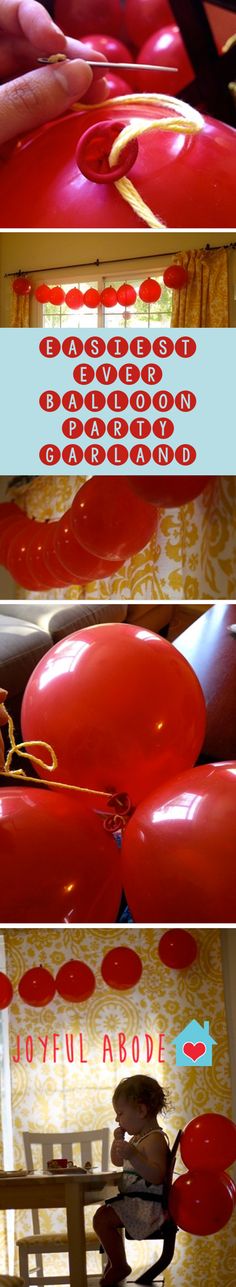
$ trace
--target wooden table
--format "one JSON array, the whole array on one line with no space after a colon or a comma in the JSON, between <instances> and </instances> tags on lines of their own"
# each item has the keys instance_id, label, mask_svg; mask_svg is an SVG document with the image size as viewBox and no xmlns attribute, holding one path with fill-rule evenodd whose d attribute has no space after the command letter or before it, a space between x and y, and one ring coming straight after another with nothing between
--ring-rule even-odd
<instances>
[{"instance_id":1,"label":"wooden table","mask_svg":"<svg viewBox=\"0 0 236 1287\"><path fill-rule=\"evenodd\" d=\"M121 1180L121 1172L112 1171L106 1172L95 1171L91 1173L80 1174L65 1172L61 1174L34 1174L14 1176L0 1176L0 1210L14 1210L60 1208L66 1209L68 1240L68 1246L70 1281L70 1287L87 1287L85 1226L84 1217L84 1206L102 1202L108 1195L108 1190L117 1187L117 1182Z\"/></svg>"}]
</instances>

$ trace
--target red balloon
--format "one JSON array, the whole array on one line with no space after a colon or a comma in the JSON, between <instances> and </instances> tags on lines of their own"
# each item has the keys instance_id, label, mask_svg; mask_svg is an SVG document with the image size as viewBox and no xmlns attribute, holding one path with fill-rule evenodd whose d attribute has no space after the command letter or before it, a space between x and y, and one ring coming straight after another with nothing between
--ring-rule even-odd
<instances>
[{"instance_id":1,"label":"red balloon","mask_svg":"<svg viewBox=\"0 0 236 1287\"><path fill-rule=\"evenodd\" d=\"M186 1167L193 1171L198 1170L210 1172L226 1170L236 1161L236 1126L232 1120L220 1114L214 1113L206 1113L193 1119L187 1124L182 1133L180 1147L182 1158Z\"/></svg>"},{"instance_id":2,"label":"red balloon","mask_svg":"<svg viewBox=\"0 0 236 1287\"><path fill-rule=\"evenodd\" d=\"M14 293L18 296L26 296L30 293L32 289L31 284L28 279L23 276L19 275L13 282L13 289Z\"/></svg>"},{"instance_id":3,"label":"red balloon","mask_svg":"<svg viewBox=\"0 0 236 1287\"><path fill-rule=\"evenodd\" d=\"M118 96L130 94L130 84L122 76L117 74L118 73L113 74L111 70L106 74L106 83L109 91L108 96L109 99Z\"/></svg>"},{"instance_id":4,"label":"red balloon","mask_svg":"<svg viewBox=\"0 0 236 1287\"><path fill-rule=\"evenodd\" d=\"M55 583L52 575L46 566L44 558L44 541L46 532L47 524L43 523L36 523L32 522L31 529L28 535L26 555L26 567L29 573L38 583L38 588L43 590L50 589Z\"/></svg>"},{"instance_id":5,"label":"red balloon","mask_svg":"<svg viewBox=\"0 0 236 1287\"><path fill-rule=\"evenodd\" d=\"M122 565L114 560L110 562L103 560L88 552L85 548L80 545L73 532L71 521L71 509L69 509L55 526L54 543L55 541L55 549L62 563L71 574L76 584L86 584L90 581L108 577Z\"/></svg>"},{"instance_id":6,"label":"red balloon","mask_svg":"<svg viewBox=\"0 0 236 1287\"><path fill-rule=\"evenodd\" d=\"M126 0L125 13L125 20L128 36L132 44L140 48L143 43L152 33L165 26L173 23L173 12L170 5L167 0ZM172 88L174 93L174 86Z\"/></svg>"},{"instance_id":7,"label":"red balloon","mask_svg":"<svg viewBox=\"0 0 236 1287\"><path fill-rule=\"evenodd\" d=\"M61 588L72 583L72 577L63 565L55 549L56 540L59 521L53 521L45 524L45 532L43 546L43 556L45 567L49 570L51 584L55 587Z\"/></svg>"},{"instance_id":8,"label":"red balloon","mask_svg":"<svg viewBox=\"0 0 236 1287\"><path fill-rule=\"evenodd\" d=\"M9 543L9 547L6 557L6 567L12 576L19 585L27 589L33 589L37 590L43 587L36 571L28 567L29 540L33 540L33 535L32 531L33 521L23 515L24 521L21 525L17 525L17 529ZM37 539L37 529L39 525L35 523L35 529L34 540Z\"/></svg>"},{"instance_id":9,"label":"red balloon","mask_svg":"<svg viewBox=\"0 0 236 1287\"><path fill-rule=\"evenodd\" d=\"M82 306L84 302L84 298L83 294L79 288L74 287L67 292L65 296L65 300L67 307L75 311Z\"/></svg>"},{"instance_id":10,"label":"red balloon","mask_svg":"<svg viewBox=\"0 0 236 1287\"><path fill-rule=\"evenodd\" d=\"M142 964L139 955L132 949L123 946L119 946L107 952L103 960L101 970L102 976L106 984L112 988L121 991L129 989L136 986L142 974Z\"/></svg>"},{"instance_id":11,"label":"red balloon","mask_svg":"<svg viewBox=\"0 0 236 1287\"><path fill-rule=\"evenodd\" d=\"M145 501L153 503L164 508L178 507L195 499L210 482L209 477L192 476L186 477L170 476L166 478L151 476L147 476L139 478L131 478L130 483L137 494L141 496Z\"/></svg>"},{"instance_id":12,"label":"red balloon","mask_svg":"<svg viewBox=\"0 0 236 1287\"><path fill-rule=\"evenodd\" d=\"M172 289L179 289L183 288L186 284L188 280L188 273L186 269L181 265L174 264L168 266L165 270L163 274L163 278L164 284L168 287Z\"/></svg>"},{"instance_id":13,"label":"red balloon","mask_svg":"<svg viewBox=\"0 0 236 1287\"><path fill-rule=\"evenodd\" d=\"M55 982L57 991L62 998L68 1002L76 1003L85 1001L92 995L95 989L96 983L94 974L90 968L82 961L72 959L63 964L57 973Z\"/></svg>"},{"instance_id":14,"label":"red balloon","mask_svg":"<svg viewBox=\"0 0 236 1287\"><path fill-rule=\"evenodd\" d=\"M123 881L128 903L135 919L147 922L210 922L214 921L231 922L236 921L236 887L235 864L236 830L236 762L223 764L206 764L190 770L158 789L143 802L128 824L124 838L123 855Z\"/></svg>"},{"instance_id":15,"label":"red balloon","mask_svg":"<svg viewBox=\"0 0 236 1287\"><path fill-rule=\"evenodd\" d=\"M56 991L56 988L53 976L47 969L41 965L38 967L33 967L25 972L20 981L18 991L23 1001L34 1007L41 1007L48 1004L52 1001Z\"/></svg>"},{"instance_id":16,"label":"red balloon","mask_svg":"<svg viewBox=\"0 0 236 1287\"><path fill-rule=\"evenodd\" d=\"M97 289L90 287L92 288L87 289L84 295L84 304L90 309L97 308L100 302L100 293Z\"/></svg>"},{"instance_id":17,"label":"red balloon","mask_svg":"<svg viewBox=\"0 0 236 1287\"><path fill-rule=\"evenodd\" d=\"M156 529L157 521L157 512L155 508L136 498L127 480L122 478L92 477L84 484L74 498L71 509L71 523L72 529L79 542L98 557L123 562L129 557L147 545Z\"/></svg>"},{"instance_id":18,"label":"red balloon","mask_svg":"<svg viewBox=\"0 0 236 1287\"><path fill-rule=\"evenodd\" d=\"M139 92L181 95L181 91L193 80L194 74L193 68L187 53L179 27L173 24L158 29L146 39L139 52L137 59L137 73L135 79L135 86ZM167 66L179 69L174 73L159 69ZM142 64L153 64L153 70L142 70Z\"/></svg>"},{"instance_id":19,"label":"red balloon","mask_svg":"<svg viewBox=\"0 0 236 1287\"><path fill-rule=\"evenodd\" d=\"M24 227L141 228L146 227L141 216L134 211L115 186L116 166L112 178L108 159L116 123L118 128L140 118L140 109L145 122L158 115L159 108L146 104L142 95L142 104L112 103L95 107L89 111L71 112L64 118L43 126L18 144L14 142L0 174L0 196L2 223L8 227ZM236 138L234 129L213 119L203 118L203 128L190 137L181 133L148 131L138 140L137 149L130 143L123 158L124 173L127 173L128 155L131 168L128 174L138 193L167 228L196 228L213 228L232 227L232 213L236 206ZM91 138L88 132L93 125L98 127L99 157L93 165L87 164ZM87 169L94 175L97 165L98 181L85 180L77 162L78 146L82 139ZM102 127L108 123L112 126L108 133ZM38 184L38 174L43 174L43 183ZM104 144L101 151L101 138Z\"/></svg>"},{"instance_id":20,"label":"red balloon","mask_svg":"<svg viewBox=\"0 0 236 1287\"><path fill-rule=\"evenodd\" d=\"M117 302L121 305L125 307L125 308L131 306L135 302L137 297L137 293L133 286L128 283L124 283L117 291Z\"/></svg>"},{"instance_id":21,"label":"red balloon","mask_svg":"<svg viewBox=\"0 0 236 1287\"><path fill-rule=\"evenodd\" d=\"M142 301L149 303L154 303L160 298L161 294L161 286L156 280L149 277L142 282L139 289L139 296Z\"/></svg>"},{"instance_id":22,"label":"red balloon","mask_svg":"<svg viewBox=\"0 0 236 1287\"><path fill-rule=\"evenodd\" d=\"M68 0L65 6L65 0L55 0L54 13L54 18L64 32L70 36L78 38L90 35L94 32L101 33L108 33L119 37L123 19L123 10L119 0L103 0L102 6L99 0L80 0L79 5L77 0Z\"/></svg>"},{"instance_id":23,"label":"red balloon","mask_svg":"<svg viewBox=\"0 0 236 1287\"><path fill-rule=\"evenodd\" d=\"M39 663L28 681L22 704L22 726L24 739L40 738L53 745L58 759L57 778L112 793L126 792L135 804L158 782L165 782L175 772L194 762L200 750L205 729L205 704L200 686L189 664L167 641L138 626L117 623L94 626L78 631L57 643Z\"/></svg>"},{"instance_id":24,"label":"red balloon","mask_svg":"<svg viewBox=\"0 0 236 1287\"><path fill-rule=\"evenodd\" d=\"M24 527L27 520L27 517L23 510L20 510L17 506L15 515L10 513L10 507L6 506L9 511L9 516L6 515L6 517L0 528L0 562L2 565L6 565L10 545L16 533Z\"/></svg>"},{"instance_id":25,"label":"red balloon","mask_svg":"<svg viewBox=\"0 0 236 1287\"><path fill-rule=\"evenodd\" d=\"M51 292L49 287L44 283L43 283L37 287L36 288L34 292L35 297L39 303L48 303L51 298Z\"/></svg>"},{"instance_id":26,"label":"red balloon","mask_svg":"<svg viewBox=\"0 0 236 1287\"><path fill-rule=\"evenodd\" d=\"M97 923L114 921L118 912L121 895L121 882L119 852L113 836L104 829L101 810L106 809L106 802L93 797L52 789L13 785L1 790L0 805L0 842L2 862L1 879L1 913L3 921L48 923ZM67 769L67 781L71 776L69 763Z\"/></svg>"},{"instance_id":27,"label":"red balloon","mask_svg":"<svg viewBox=\"0 0 236 1287\"><path fill-rule=\"evenodd\" d=\"M50 301L53 305L61 305L64 301L65 303L65 293L63 289L59 286L55 286L51 288L50 289L50 293L49 297Z\"/></svg>"},{"instance_id":28,"label":"red balloon","mask_svg":"<svg viewBox=\"0 0 236 1287\"><path fill-rule=\"evenodd\" d=\"M20 510L16 503L12 501L8 501L0 503L0 535L4 530L6 521L10 520L15 517L18 518L20 514L22 518L22 510Z\"/></svg>"},{"instance_id":29,"label":"red balloon","mask_svg":"<svg viewBox=\"0 0 236 1287\"><path fill-rule=\"evenodd\" d=\"M215 1233L225 1226L233 1213L234 1205L233 1182L227 1173L212 1174L210 1184L208 1175L204 1171L182 1174L177 1178L171 1188L169 1203L169 1211L176 1224L188 1233L200 1236L206 1236Z\"/></svg>"},{"instance_id":30,"label":"red balloon","mask_svg":"<svg viewBox=\"0 0 236 1287\"><path fill-rule=\"evenodd\" d=\"M101 302L105 308L115 307L117 303L117 291L111 286L109 286L104 288L101 292Z\"/></svg>"},{"instance_id":31,"label":"red balloon","mask_svg":"<svg viewBox=\"0 0 236 1287\"><path fill-rule=\"evenodd\" d=\"M82 42L90 53L92 45L92 48L102 54L109 63L125 63L129 64L133 62L133 56L129 48L120 40L109 34L92 34L82 37ZM127 73L127 81L134 89L134 73ZM104 73L107 82L107 76L104 68Z\"/></svg>"},{"instance_id":32,"label":"red balloon","mask_svg":"<svg viewBox=\"0 0 236 1287\"><path fill-rule=\"evenodd\" d=\"M182 969L191 965L195 959L197 954L197 946L196 941L190 932L179 928L174 928L166 931L162 936L159 943L158 952L161 960L164 964L173 969Z\"/></svg>"},{"instance_id":33,"label":"red balloon","mask_svg":"<svg viewBox=\"0 0 236 1287\"><path fill-rule=\"evenodd\" d=\"M4 972L0 971L0 1010L7 1008L11 1002L13 997L13 988L10 980Z\"/></svg>"}]
</instances>

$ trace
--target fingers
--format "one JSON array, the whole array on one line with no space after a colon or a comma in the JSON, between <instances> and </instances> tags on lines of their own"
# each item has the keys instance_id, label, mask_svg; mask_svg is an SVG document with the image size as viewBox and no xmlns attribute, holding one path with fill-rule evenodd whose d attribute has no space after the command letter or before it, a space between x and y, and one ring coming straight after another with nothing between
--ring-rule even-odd
<instances>
[{"instance_id":1,"label":"fingers","mask_svg":"<svg viewBox=\"0 0 236 1287\"><path fill-rule=\"evenodd\" d=\"M0 144L6 142L20 134L31 130L59 116L71 107L73 103L87 93L93 81L92 71L86 61L75 60L43 67L7 84L0 89Z\"/></svg>"},{"instance_id":2,"label":"fingers","mask_svg":"<svg viewBox=\"0 0 236 1287\"><path fill-rule=\"evenodd\" d=\"M29 41L44 53L63 52L65 45L65 36L53 22L50 16L41 4L36 0L0 0L0 28L8 33L18 36L22 30L28 41ZM53 42L54 48L51 47Z\"/></svg>"}]
</instances>

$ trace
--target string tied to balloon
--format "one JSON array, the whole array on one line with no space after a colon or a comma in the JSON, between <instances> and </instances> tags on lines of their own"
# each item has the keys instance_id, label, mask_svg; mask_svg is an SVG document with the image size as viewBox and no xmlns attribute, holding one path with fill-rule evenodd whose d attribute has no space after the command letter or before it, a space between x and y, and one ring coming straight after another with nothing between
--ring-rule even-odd
<instances>
[{"instance_id":1,"label":"string tied to balloon","mask_svg":"<svg viewBox=\"0 0 236 1287\"><path fill-rule=\"evenodd\" d=\"M156 130L160 132L183 134L191 137L203 129L204 121L200 112L189 104L175 99L171 95L147 94L145 98L145 105L150 106L154 109L163 109L168 114L152 119L146 119L141 115L118 130L107 155L107 175L103 169L103 176L97 172L97 181L94 165L90 176L87 167L83 171L83 159L86 154L86 133L82 138L78 147L77 156L77 162L82 171L94 181L102 182L111 181L109 170L114 170L114 184L123 200L127 202L138 216L149 228L164 229L166 225L152 210L144 201L135 186L127 177L125 173L120 177L116 177L117 169L121 162L122 154L125 149L129 150L139 137L148 132ZM144 94L130 94L112 98L112 107L118 106L135 105L142 109L144 102ZM74 104L72 109L86 112L94 110L90 105ZM94 139L97 131L100 140L101 130L100 126L93 128ZM98 107L103 111L109 106L106 102ZM111 103L109 107L111 112Z\"/></svg>"},{"instance_id":2,"label":"string tied to balloon","mask_svg":"<svg viewBox=\"0 0 236 1287\"><path fill-rule=\"evenodd\" d=\"M51 744L41 740L33 740L16 744L13 719L7 712L8 734L10 745L4 764L0 771L0 776L23 779L27 782L31 782L35 786L37 780L31 775L27 774L23 768L12 769L12 761L14 755L24 759L30 759L35 765L52 773L58 768L57 756ZM99 809L95 811L100 814L103 828L116 836L122 835L132 811L130 799L126 792L111 794L111 791L99 790L94 788L56 781L55 779L51 782L47 779L41 777L37 785L44 785L65 791L71 791L81 794L86 794L107 799L107 810ZM39 747L49 752L51 762L43 760L28 748Z\"/></svg>"}]
</instances>

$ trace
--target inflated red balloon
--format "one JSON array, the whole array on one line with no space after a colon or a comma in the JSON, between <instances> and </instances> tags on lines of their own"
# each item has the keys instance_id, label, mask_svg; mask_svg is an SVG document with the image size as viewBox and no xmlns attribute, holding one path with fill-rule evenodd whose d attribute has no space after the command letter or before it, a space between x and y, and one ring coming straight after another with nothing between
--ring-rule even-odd
<instances>
[{"instance_id":1,"label":"inflated red balloon","mask_svg":"<svg viewBox=\"0 0 236 1287\"><path fill-rule=\"evenodd\" d=\"M54 547L62 563L71 574L76 584L86 584L91 581L111 576L123 563L117 564L116 560L110 561L99 559L80 545L74 534L71 523L71 509L69 509L55 525L54 536Z\"/></svg>"},{"instance_id":2,"label":"inflated red balloon","mask_svg":"<svg viewBox=\"0 0 236 1287\"><path fill-rule=\"evenodd\" d=\"M106 84L108 88L108 97L109 99L117 96L130 94L130 83L115 71L115 75L110 69L106 76Z\"/></svg>"},{"instance_id":3,"label":"inflated red balloon","mask_svg":"<svg viewBox=\"0 0 236 1287\"><path fill-rule=\"evenodd\" d=\"M101 302L105 308L115 307L117 303L117 291L111 286L109 286L104 288L101 292Z\"/></svg>"},{"instance_id":4,"label":"inflated red balloon","mask_svg":"<svg viewBox=\"0 0 236 1287\"><path fill-rule=\"evenodd\" d=\"M67 307L75 311L81 307L84 303L84 299L83 294L79 288L74 287L67 292L65 296L65 300Z\"/></svg>"},{"instance_id":5,"label":"inflated red balloon","mask_svg":"<svg viewBox=\"0 0 236 1287\"><path fill-rule=\"evenodd\" d=\"M59 580L55 575L54 569L45 559L45 548L47 537L47 531L49 524L41 522L42 523L32 523L31 530L28 535L26 559L26 566L31 576L38 581L38 588L43 590L50 589L57 586L62 586L62 567L61 570L61 576Z\"/></svg>"},{"instance_id":6,"label":"inflated red balloon","mask_svg":"<svg viewBox=\"0 0 236 1287\"><path fill-rule=\"evenodd\" d=\"M25 740L40 738L53 745L58 759L57 775L60 781L69 781L114 793L127 792L133 805L158 783L167 781L174 772L194 762L200 750L205 730L205 707L201 688L189 664L166 640L136 626L113 622L80 630L55 645L40 662L32 674L25 690L22 707L22 729Z\"/></svg>"},{"instance_id":7,"label":"inflated red balloon","mask_svg":"<svg viewBox=\"0 0 236 1287\"><path fill-rule=\"evenodd\" d=\"M62 998L68 1002L75 1003L83 1002L89 998L94 992L96 984L94 973L87 964L76 959L71 959L63 964L60 968L56 976L55 983L57 991Z\"/></svg>"},{"instance_id":8,"label":"inflated red balloon","mask_svg":"<svg viewBox=\"0 0 236 1287\"><path fill-rule=\"evenodd\" d=\"M150 502L158 506L166 508L178 507L191 501L196 498L211 481L208 477L202 476L181 477L175 476L170 476L166 478L151 476L146 476L139 478L131 478L130 483L135 492L143 498L146 502Z\"/></svg>"},{"instance_id":9,"label":"inflated red balloon","mask_svg":"<svg viewBox=\"0 0 236 1287\"><path fill-rule=\"evenodd\" d=\"M4 566L6 563L10 546L14 536L23 526L25 529L26 517L24 512L15 506L16 514L10 513L10 506L6 506L6 509L9 510L9 514L5 518L1 524L0 529L0 563Z\"/></svg>"},{"instance_id":10,"label":"inflated red balloon","mask_svg":"<svg viewBox=\"0 0 236 1287\"><path fill-rule=\"evenodd\" d=\"M65 292L60 286L56 286L51 288L50 289L50 302L54 305L60 306L64 301L65 303Z\"/></svg>"},{"instance_id":11,"label":"inflated red balloon","mask_svg":"<svg viewBox=\"0 0 236 1287\"><path fill-rule=\"evenodd\" d=\"M195 959L197 954L197 946L195 938L189 931L179 928L175 928L167 930L160 940L158 948L158 952L161 960L164 964L172 969L182 969L191 965Z\"/></svg>"},{"instance_id":12,"label":"inflated red balloon","mask_svg":"<svg viewBox=\"0 0 236 1287\"><path fill-rule=\"evenodd\" d=\"M34 292L35 297L39 303L48 303L51 297L50 287L49 287L44 283L43 283L37 287L36 288Z\"/></svg>"},{"instance_id":13,"label":"inflated red balloon","mask_svg":"<svg viewBox=\"0 0 236 1287\"><path fill-rule=\"evenodd\" d=\"M206 1236L217 1232L226 1225L233 1212L234 1204L233 1182L227 1173L213 1173L209 1184L209 1177L205 1171L192 1172L188 1172L178 1177L171 1188L169 1203L169 1211L176 1224L186 1232L200 1236Z\"/></svg>"},{"instance_id":14,"label":"inflated red balloon","mask_svg":"<svg viewBox=\"0 0 236 1287\"><path fill-rule=\"evenodd\" d=\"M22 511L15 502L11 501L8 501L0 503L0 535L4 530L6 521L10 520L21 515L22 518Z\"/></svg>"},{"instance_id":15,"label":"inflated red balloon","mask_svg":"<svg viewBox=\"0 0 236 1287\"><path fill-rule=\"evenodd\" d=\"M9 1006L12 1000L13 996L13 988L10 980L6 974L2 971L0 971L0 1011L1 1011Z\"/></svg>"},{"instance_id":16,"label":"inflated red balloon","mask_svg":"<svg viewBox=\"0 0 236 1287\"><path fill-rule=\"evenodd\" d=\"M164 284L168 287L172 289L180 289L184 287L187 283L188 279L188 273L186 269L181 265L174 264L168 266L165 270L163 274L163 278Z\"/></svg>"},{"instance_id":17,"label":"inflated red balloon","mask_svg":"<svg viewBox=\"0 0 236 1287\"><path fill-rule=\"evenodd\" d=\"M236 838L236 762L222 764L206 764L190 770L153 792L140 806L128 823L124 838L123 855L123 881L128 903L134 918L149 923L154 921L181 922L234 922L236 918L236 885L235 862Z\"/></svg>"},{"instance_id":18,"label":"inflated red balloon","mask_svg":"<svg viewBox=\"0 0 236 1287\"><path fill-rule=\"evenodd\" d=\"M135 86L138 92L172 94L173 92L181 98L181 93L194 77L194 71L186 50L182 36L178 26L173 24L155 30L141 47L137 59L137 72L135 76ZM178 68L176 74L160 69L168 67ZM142 64L153 64L153 70L142 70Z\"/></svg>"},{"instance_id":19,"label":"inflated red balloon","mask_svg":"<svg viewBox=\"0 0 236 1287\"><path fill-rule=\"evenodd\" d=\"M199 1170L211 1172L225 1170L236 1162L236 1126L234 1122L225 1116L213 1112L203 1114L191 1120L184 1129L181 1136L180 1148L182 1158L186 1167L192 1171Z\"/></svg>"},{"instance_id":20,"label":"inflated red balloon","mask_svg":"<svg viewBox=\"0 0 236 1287\"><path fill-rule=\"evenodd\" d=\"M126 0L125 11L125 23L128 36L132 44L140 48L144 41L155 31L162 27L173 23L173 12L170 5L167 0ZM171 91L173 93L173 85Z\"/></svg>"},{"instance_id":21,"label":"inflated red balloon","mask_svg":"<svg viewBox=\"0 0 236 1287\"><path fill-rule=\"evenodd\" d=\"M46 569L47 568L50 575L50 584L54 587L62 588L67 585L71 585L73 580L72 576L71 576L63 565L55 549L57 531L60 520L45 524L45 529L43 545L43 558Z\"/></svg>"},{"instance_id":22,"label":"inflated red balloon","mask_svg":"<svg viewBox=\"0 0 236 1287\"><path fill-rule=\"evenodd\" d=\"M101 969L102 977L107 985L117 990L122 991L132 988L138 983L142 973L142 963L138 954L132 949L128 947L119 946L110 950L103 959Z\"/></svg>"},{"instance_id":23,"label":"inflated red balloon","mask_svg":"<svg viewBox=\"0 0 236 1287\"><path fill-rule=\"evenodd\" d=\"M106 809L106 800L78 794L40 787L10 786L0 792L0 844L2 864L1 873L1 920L17 923L46 922L86 923L90 921L97 923L113 921L117 917L121 895L121 882L119 852L113 836L104 829L102 815L97 811ZM68 780L72 777L68 763Z\"/></svg>"},{"instance_id":24,"label":"inflated red balloon","mask_svg":"<svg viewBox=\"0 0 236 1287\"><path fill-rule=\"evenodd\" d=\"M123 19L123 10L119 0L103 0L102 6L99 0L80 0L79 5L77 0L68 0L65 6L65 0L55 0L54 13L54 19L65 33L76 38L87 36L94 32L100 33L104 33L108 32L112 35L119 36Z\"/></svg>"},{"instance_id":25,"label":"inflated red balloon","mask_svg":"<svg viewBox=\"0 0 236 1287\"><path fill-rule=\"evenodd\" d=\"M100 302L100 292L96 289L91 287L86 290L84 294L84 304L90 309L96 308L97 309Z\"/></svg>"},{"instance_id":26,"label":"inflated red balloon","mask_svg":"<svg viewBox=\"0 0 236 1287\"><path fill-rule=\"evenodd\" d=\"M36 571L29 567L28 560L29 541L37 538L38 534L37 530L40 525L31 523L33 522L24 514L22 524L18 525L15 533L9 542L8 551L5 558L5 563L8 570L17 583L24 588L37 590L42 588L42 584ZM35 531L33 535L31 526L35 526Z\"/></svg>"},{"instance_id":27,"label":"inflated red balloon","mask_svg":"<svg viewBox=\"0 0 236 1287\"><path fill-rule=\"evenodd\" d=\"M139 288L139 296L142 301L150 304L156 302L160 298L161 294L161 287L159 283L154 279L147 277L141 284Z\"/></svg>"},{"instance_id":28,"label":"inflated red balloon","mask_svg":"<svg viewBox=\"0 0 236 1287\"><path fill-rule=\"evenodd\" d=\"M82 42L91 54L91 46L95 50L102 54L105 59L110 63L125 63L129 64L133 62L133 56L129 48L120 40L109 34L95 34L93 33L88 36L82 36ZM127 80L134 90L134 73L127 73ZM104 68L104 74L106 77L106 82L108 78Z\"/></svg>"},{"instance_id":29,"label":"inflated red balloon","mask_svg":"<svg viewBox=\"0 0 236 1287\"><path fill-rule=\"evenodd\" d=\"M52 1001L55 994L56 988L54 979L51 973L41 965L38 967L34 967L26 971L22 977L19 984L18 990L22 1000L33 1007L41 1007L48 1004Z\"/></svg>"},{"instance_id":30,"label":"inflated red balloon","mask_svg":"<svg viewBox=\"0 0 236 1287\"><path fill-rule=\"evenodd\" d=\"M232 226L232 213L236 207L236 135L232 128L213 119L203 118L203 128L191 136L181 133L150 130L129 144L111 175L109 156L114 136L114 124L119 134L123 126L139 119L141 114L145 123L163 115L163 108L146 103L143 95L140 103L127 103L99 105L88 111L73 112L23 138L20 147L14 142L0 173L0 198L2 223L8 227L33 227L142 228L147 226L142 217L130 205L115 185L118 174L128 175L140 196L167 228L190 228L201 227L219 228ZM96 126L99 156L92 161L90 128ZM38 174L43 174L43 183L38 184ZM174 120L178 109L178 99L175 107ZM83 139L83 159L80 149Z\"/></svg>"},{"instance_id":31,"label":"inflated red balloon","mask_svg":"<svg viewBox=\"0 0 236 1287\"><path fill-rule=\"evenodd\" d=\"M133 286L128 283L124 283L117 291L117 302L122 306L126 308L130 306L135 303L137 297L137 293Z\"/></svg>"},{"instance_id":32,"label":"inflated red balloon","mask_svg":"<svg viewBox=\"0 0 236 1287\"><path fill-rule=\"evenodd\" d=\"M27 278L19 275L13 282L13 289L14 293L18 296L26 296L30 293L32 289L31 284Z\"/></svg>"},{"instance_id":33,"label":"inflated red balloon","mask_svg":"<svg viewBox=\"0 0 236 1287\"><path fill-rule=\"evenodd\" d=\"M147 545L156 529L157 523L157 509L137 498L125 478L92 477L80 488L74 499L71 509L71 524L74 534L82 545L97 557L123 562L133 554Z\"/></svg>"}]
</instances>

